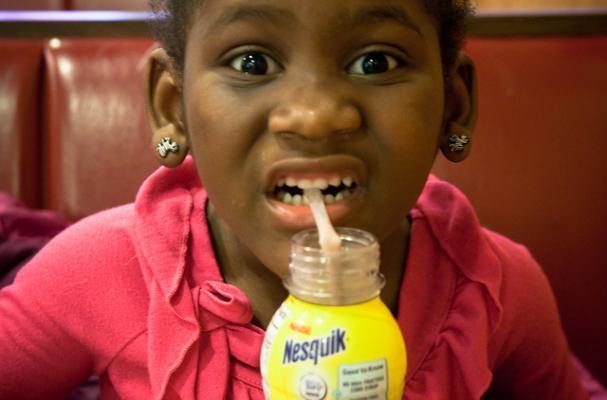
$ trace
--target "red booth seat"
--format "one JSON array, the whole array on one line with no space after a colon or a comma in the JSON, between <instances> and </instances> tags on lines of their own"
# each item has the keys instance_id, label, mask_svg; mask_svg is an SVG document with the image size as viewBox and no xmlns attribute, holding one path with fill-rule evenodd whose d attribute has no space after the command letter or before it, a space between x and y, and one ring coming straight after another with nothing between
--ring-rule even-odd
<instances>
[{"instance_id":1,"label":"red booth seat","mask_svg":"<svg viewBox=\"0 0 607 400\"><path fill-rule=\"evenodd\" d=\"M10 40L2 38L0 45L2 56L0 62L0 191L7 192L23 201L30 207L40 207L39 175L40 155L39 130L39 106L41 79L41 53L42 45L41 41Z\"/></svg>"},{"instance_id":2,"label":"red booth seat","mask_svg":"<svg viewBox=\"0 0 607 400\"><path fill-rule=\"evenodd\" d=\"M77 219L104 208L132 201L141 182L157 165L150 147L151 136L145 111L144 98L144 70L148 52L154 44L149 39L63 39L48 42L43 53L46 63L45 130L44 204L48 208L59 211L70 219Z\"/></svg>"}]
</instances>

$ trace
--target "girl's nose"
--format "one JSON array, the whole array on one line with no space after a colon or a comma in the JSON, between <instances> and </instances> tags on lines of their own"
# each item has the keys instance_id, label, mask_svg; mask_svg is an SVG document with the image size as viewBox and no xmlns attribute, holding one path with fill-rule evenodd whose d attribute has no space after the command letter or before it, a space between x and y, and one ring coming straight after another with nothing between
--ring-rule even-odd
<instances>
[{"instance_id":1,"label":"girl's nose","mask_svg":"<svg viewBox=\"0 0 607 400\"><path fill-rule=\"evenodd\" d=\"M269 119L269 128L271 132L278 134L286 133L294 134L310 140L320 140L327 139L335 134L354 133L360 129L362 120L359 110L355 105L341 99L339 94L330 92L329 90L309 87L300 91L289 99L278 105L271 113Z\"/></svg>"}]
</instances>

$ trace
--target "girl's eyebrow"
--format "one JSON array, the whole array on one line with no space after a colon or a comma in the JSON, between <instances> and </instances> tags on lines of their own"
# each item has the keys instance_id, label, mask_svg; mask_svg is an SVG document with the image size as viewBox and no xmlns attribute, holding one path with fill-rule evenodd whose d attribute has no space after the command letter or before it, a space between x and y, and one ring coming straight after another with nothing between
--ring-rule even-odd
<instances>
[{"instance_id":1,"label":"girl's eyebrow","mask_svg":"<svg viewBox=\"0 0 607 400\"><path fill-rule=\"evenodd\" d=\"M209 29L209 33L234 23L249 20L256 21L264 23L283 24L293 25L298 20L292 13L287 10L273 6L260 4L260 5L238 4L228 8L214 21Z\"/></svg>"},{"instance_id":2,"label":"girl's eyebrow","mask_svg":"<svg viewBox=\"0 0 607 400\"><path fill-rule=\"evenodd\" d=\"M420 28L406 10L396 5L383 5L379 6L374 6L364 7L351 14L344 14L341 19L344 26L357 26L374 24L387 21L391 21L403 26L415 32L422 37L424 36Z\"/></svg>"}]
</instances>

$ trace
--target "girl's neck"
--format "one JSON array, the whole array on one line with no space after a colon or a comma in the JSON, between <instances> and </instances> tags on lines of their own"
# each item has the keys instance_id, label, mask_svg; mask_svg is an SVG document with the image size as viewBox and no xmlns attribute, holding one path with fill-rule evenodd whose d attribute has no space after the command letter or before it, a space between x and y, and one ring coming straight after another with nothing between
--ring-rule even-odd
<instances>
[{"instance_id":1,"label":"girl's neck","mask_svg":"<svg viewBox=\"0 0 607 400\"><path fill-rule=\"evenodd\" d=\"M399 297L406 266L410 240L411 226L411 221L407 216L403 221L399 227L389 236L381 241L381 261L380 268L386 279L386 283L381 293L382 300L388 307L396 318L398 311Z\"/></svg>"},{"instance_id":2,"label":"girl's neck","mask_svg":"<svg viewBox=\"0 0 607 400\"><path fill-rule=\"evenodd\" d=\"M208 202L207 213L207 220L213 242L213 246L222 275L225 282L235 286L242 290L249 300L253 309L253 323L264 329L270 321L275 311L286 298L288 293L279 277L263 265L246 247L242 245L229 228L216 217L212 205Z\"/></svg>"}]
</instances>

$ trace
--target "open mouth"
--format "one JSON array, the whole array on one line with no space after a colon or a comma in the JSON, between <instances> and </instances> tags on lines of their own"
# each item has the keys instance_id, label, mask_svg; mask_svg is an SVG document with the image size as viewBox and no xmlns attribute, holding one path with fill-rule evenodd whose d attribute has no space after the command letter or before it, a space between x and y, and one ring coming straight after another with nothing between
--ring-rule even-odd
<instances>
[{"instance_id":1,"label":"open mouth","mask_svg":"<svg viewBox=\"0 0 607 400\"><path fill-rule=\"evenodd\" d=\"M318 178L310 179L306 178L284 177L279 179L273 189L272 194L273 198L283 203L298 206L307 204L307 200L303 194L305 189L316 188L321 190L325 204L331 204L346 199L354 194L358 186L355 177L351 175L344 176L334 176L330 178Z\"/></svg>"}]
</instances>

